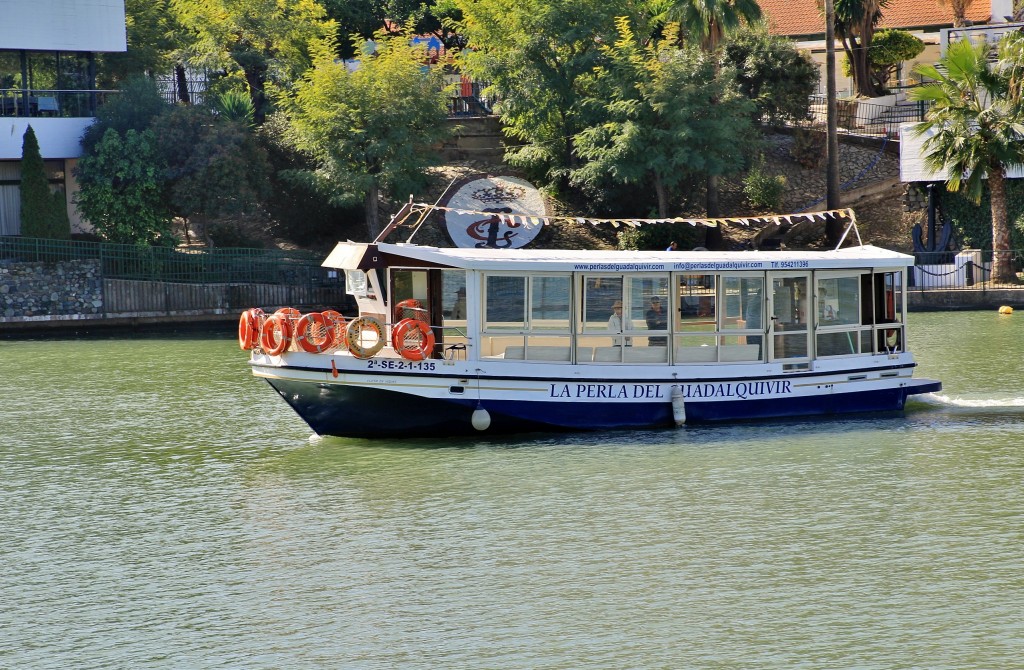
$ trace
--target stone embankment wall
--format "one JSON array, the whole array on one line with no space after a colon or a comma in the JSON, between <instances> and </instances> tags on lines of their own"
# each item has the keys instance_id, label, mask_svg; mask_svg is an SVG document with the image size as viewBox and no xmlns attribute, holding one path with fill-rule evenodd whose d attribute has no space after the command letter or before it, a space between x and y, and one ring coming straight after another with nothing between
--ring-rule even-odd
<instances>
[{"instance_id":1,"label":"stone embankment wall","mask_svg":"<svg viewBox=\"0 0 1024 670\"><path fill-rule=\"evenodd\" d=\"M102 283L97 260L75 260L55 263L33 262L14 262L0 259L0 317L9 318L84 315L99 315L103 312Z\"/></svg>"}]
</instances>

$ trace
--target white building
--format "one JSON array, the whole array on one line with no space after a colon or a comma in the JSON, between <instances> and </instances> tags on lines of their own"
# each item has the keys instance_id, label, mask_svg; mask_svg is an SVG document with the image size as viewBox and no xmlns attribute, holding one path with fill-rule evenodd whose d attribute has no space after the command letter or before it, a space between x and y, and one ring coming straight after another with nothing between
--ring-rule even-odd
<instances>
[{"instance_id":1,"label":"white building","mask_svg":"<svg viewBox=\"0 0 1024 670\"><path fill-rule=\"evenodd\" d=\"M80 138L87 127L94 121L95 111L107 92L96 89L96 54L127 51L124 0L4 0L2 6L3 18L0 22L0 235L20 234L20 164L23 136L29 124L34 129L53 187L63 186L73 229L81 225L71 199L76 187L71 171L81 154Z\"/></svg>"}]
</instances>

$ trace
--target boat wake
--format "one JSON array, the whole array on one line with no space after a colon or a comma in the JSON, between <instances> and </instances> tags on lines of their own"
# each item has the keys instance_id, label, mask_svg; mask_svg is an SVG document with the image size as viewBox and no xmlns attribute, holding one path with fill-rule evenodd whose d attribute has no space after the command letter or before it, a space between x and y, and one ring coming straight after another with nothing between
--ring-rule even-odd
<instances>
[{"instance_id":1,"label":"boat wake","mask_svg":"<svg viewBox=\"0 0 1024 670\"><path fill-rule=\"evenodd\" d=\"M977 394L954 396L933 393L914 396L914 401L936 407L967 411L1000 412L1024 412L1024 397L993 397Z\"/></svg>"}]
</instances>

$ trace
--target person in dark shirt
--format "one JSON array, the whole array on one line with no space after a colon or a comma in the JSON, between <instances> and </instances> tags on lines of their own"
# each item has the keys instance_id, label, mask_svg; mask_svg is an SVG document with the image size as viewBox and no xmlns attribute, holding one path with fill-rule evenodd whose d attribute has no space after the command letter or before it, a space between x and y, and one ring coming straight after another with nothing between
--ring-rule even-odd
<instances>
[{"instance_id":1,"label":"person in dark shirt","mask_svg":"<svg viewBox=\"0 0 1024 670\"><path fill-rule=\"evenodd\" d=\"M661 299L657 296L653 296L650 301L651 308L646 311L645 315L646 323L648 330L667 330L667 317L666 313L662 308ZM650 346L666 346L667 338L663 336L652 336L647 339Z\"/></svg>"}]
</instances>

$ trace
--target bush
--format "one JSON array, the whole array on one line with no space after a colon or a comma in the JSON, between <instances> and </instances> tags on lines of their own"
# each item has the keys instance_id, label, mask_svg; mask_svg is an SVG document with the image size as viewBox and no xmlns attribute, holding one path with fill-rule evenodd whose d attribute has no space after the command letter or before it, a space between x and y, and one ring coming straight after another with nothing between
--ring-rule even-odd
<instances>
[{"instance_id":1,"label":"bush","mask_svg":"<svg viewBox=\"0 0 1024 670\"><path fill-rule=\"evenodd\" d=\"M744 179L744 192L750 205L756 209L766 209L772 211L779 211L786 184L786 178L781 175L773 175L766 172L763 155L756 165L752 168Z\"/></svg>"},{"instance_id":2,"label":"bush","mask_svg":"<svg viewBox=\"0 0 1024 670\"><path fill-rule=\"evenodd\" d=\"M820 130L799 128L795 130L793 136L794 140L791 151L791 156L804 168L811 169L820 167L826 156L827 137L824 129Z\"/></svg>"},{"instance_id":3,"label":"bush","mask_svg":"<svg viewBox=\"0 0 1024 670\"><path fill-rule=\"evenodd\" d=\"M687 250L692 249L703 244L705 233L704 228L686 223L673 223L657 225L647 225L636 228L628 227L619 231L618 236L618 248L625 250L664 250L673 241L677 241L679 250Z\"/></svg>"}]
</instances>

